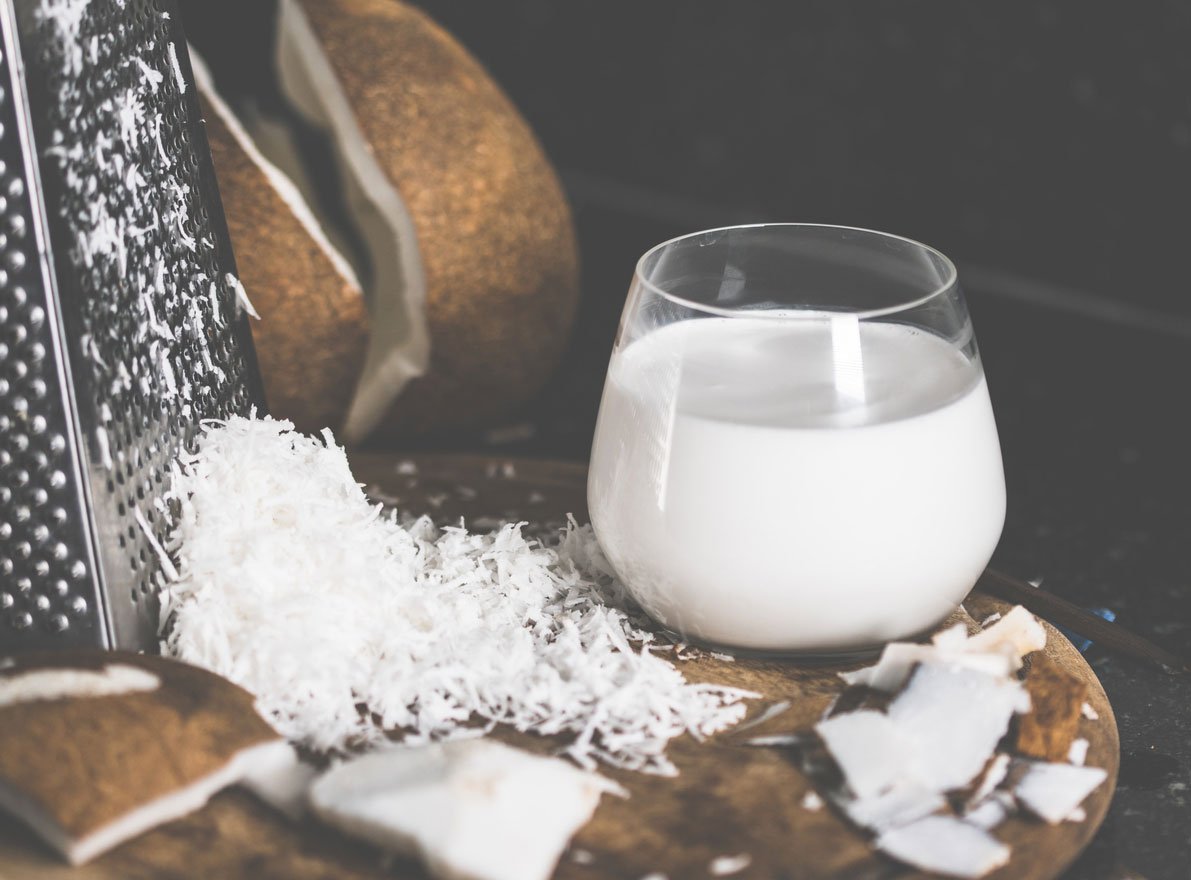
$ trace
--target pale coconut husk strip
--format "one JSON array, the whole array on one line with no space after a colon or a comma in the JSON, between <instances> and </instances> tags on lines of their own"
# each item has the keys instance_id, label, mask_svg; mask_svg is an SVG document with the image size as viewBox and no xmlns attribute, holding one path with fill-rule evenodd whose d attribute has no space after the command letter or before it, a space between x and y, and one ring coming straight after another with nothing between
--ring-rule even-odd
<instances>
[{"instance_id":1,"label":"pale coconut husk strip","mask_svg":"<svg viewBox=\"0 0 1191 880\"><path fill-rule=\"evenodd\" d=\"M379 164L361 129L341 84L298 2L283 0L278 5L277 63L282 89L299 113L331 135L351 215L356 218L373 264L370 302L371 334L359 382L342 431L351 443L366 437L410 379L424 374L430 362L430 338L426 318L426 284L414 226L401 196Z\"/></svg>"}]
</instances>

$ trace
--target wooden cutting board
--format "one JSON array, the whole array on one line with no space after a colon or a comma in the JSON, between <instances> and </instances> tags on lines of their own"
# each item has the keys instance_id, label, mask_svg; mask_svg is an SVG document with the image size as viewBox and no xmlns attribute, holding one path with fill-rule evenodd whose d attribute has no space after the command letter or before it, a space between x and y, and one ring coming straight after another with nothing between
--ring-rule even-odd
<instances>
[{"instance_id":1,"label":"wooden cutting board","mask_svg":"<svg viewBox=\"0 0 1191 880\"><path fill-rule=\"evenodd\" d=\"M688 679L735 685L764 695L750 706L751 719L777 701L790 701L791 709L745 731L729 731L700 744L686 737L672 743L669 753L681 771L674 779L607 770L632 793L628 800L605 796L592 822L580 831L555 874L561 880L637 879L658 871L673 879L709 877L712 859L747 854L752 862L736 878L923 878L873 853L865 838L826 807L808 811L801 802L811 787L791 751L744 745L744 740L764 734L787 733L810 728L841 689L836 673L842 668L750 659L729 662L696 651L679 665ZM389 857L312 822L292 825L242 791L219 794L203 811L150 832L79 869L65 867L16 822L0 817L0 880L157 880L200 877L359 880L384 877L419 878L425 876L415 862ZM353 471L375 497L446 522L462 516L479 527L488 519L523 519L539 525L560 526L568 512L585 521L585 468L578 464L456 456L357 455L352 457ZM1012 862L990 877L1000 880L1042 880L1058 876L1086 845L1102 821L1115 787L1119 762L1118 735L1111 707L1091 668L1065 638L1049 625L1046 655L1087 681L1098 721L1083 720L1080 734L1089 740L1088 764L1107 768L1110 777L1085 801L1086 821L1052 827L1024 818L1009 819L995 833L1013 848ZM976 592L964 604L975 620L1009 606ZM540 738L508 732L501 738L536 751L549 751L554 744Z\"/></svg>"}]
</instances>

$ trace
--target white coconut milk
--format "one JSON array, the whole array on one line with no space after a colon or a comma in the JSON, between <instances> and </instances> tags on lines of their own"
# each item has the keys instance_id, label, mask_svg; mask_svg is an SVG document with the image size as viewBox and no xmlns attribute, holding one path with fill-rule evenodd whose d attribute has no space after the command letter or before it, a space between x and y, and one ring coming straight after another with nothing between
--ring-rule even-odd
<instances>
[{"instance_id":1,"label":"white coconut milk","mask_svg":"<svg viewBox=\"0 0 1191 880\"><path fill-rule=\"evenodd\" d=\"M660 622L694 639L760 651L847 652L916 633L940 621L965 597L990 557L1004 524L1005 490L997 435L982 369L936 336L905 326L844 318L829 321L717 318L686 320L654 331L618 350L610 365L597 428L588 488L592 525L609 560L643 606Z\"/></svg>"}]
</instances>

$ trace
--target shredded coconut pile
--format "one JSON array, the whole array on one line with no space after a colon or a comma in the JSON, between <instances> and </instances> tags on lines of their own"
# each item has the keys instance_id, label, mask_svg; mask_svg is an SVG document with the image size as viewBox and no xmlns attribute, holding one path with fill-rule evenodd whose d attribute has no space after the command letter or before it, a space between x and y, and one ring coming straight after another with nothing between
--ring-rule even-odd
<instances>
[{"instance_id":1,"label":"shredded coconut pile","mask_svg":"<svg viewBox=\"0 0 1191 880\"><path fill-rule=\"evenodd\" d=\"M184 457L173 482L182 512L170 545L178 573L163 593L164 648L174 657L209 668L249 689L286 737L322 751L381 740L389 730L405 731L405 743L458 738L501 723L536 733L566 735L565 754L588 769L599 759L619 767L666 775L677 773L665 754L667 741L686 732L703 738L742 719L749 691L687 682L673 665L650 652L652 637L631 614L589 527L571 524L553 547L526 539L519 524L476 535L461 527L439 530L425 517L407 524L367 500L329 431L319 440L294 433L289 422L239 418L207 426L196 454Z\"/></svg>"}]
</instances>

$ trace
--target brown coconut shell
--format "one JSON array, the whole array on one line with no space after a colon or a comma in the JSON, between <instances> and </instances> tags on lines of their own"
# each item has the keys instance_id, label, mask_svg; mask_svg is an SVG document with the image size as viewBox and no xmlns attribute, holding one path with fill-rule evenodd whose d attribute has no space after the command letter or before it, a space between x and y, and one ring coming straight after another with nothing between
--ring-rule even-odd
<instances>
[{"instance_id":1,"label":"brown coconut shell","mask_svg":"<svg viewBox=\"0 0 1191 880\"><path fill-rule=\"evenodd\" d=\"M261 169L248 154L206 99L202 100L207 132L240 279L262 320L252 322L253 337L271 415L292 420L299 431L312 432L328 427L338 430L345 415L363 363L367 339L367 311L361 290L343 276Z\"/></svg>"},{"instance_id":2,"label":"brown coconut shell","mask_svg":"<svg viewBox=\"0 0 1191 880\"><path fill-rule=\"evenodd\" d=\"M578 256L571 215L559 182L530 127L478 62L449 34L418 9L394 0L302 0L302 8L324 49L375 157L400 195L413 222L427 284L426 303L431 350L429 371L406 386L370 439L377 442L412 433L484 423L506 413L538 391L561 355L573 322L578 296Z\"/></svg>"},{"instance_id":3,"label":"brown coconut shell","mask_svg":"<svg viewBox=\"0 0 1191 880\"><path fill-rule=\"evenodd\" d=\"M138 667L159 677L157 689L97 697L80 697L22 702L0 707L0 803L23 805L15 811L74 862L85 861L91 854L88 839L140 809L143 829L189 810L156 806L169 797L218 776L238 756L260 747L272 748L283 741L257 713L250 693L208 671L163 658L121 652L71 651L24 656L0 673L0 680L36 669L99 669L114 664ZM188 809L201 807L204 795Z\"/></svg>"}]
</instances>

